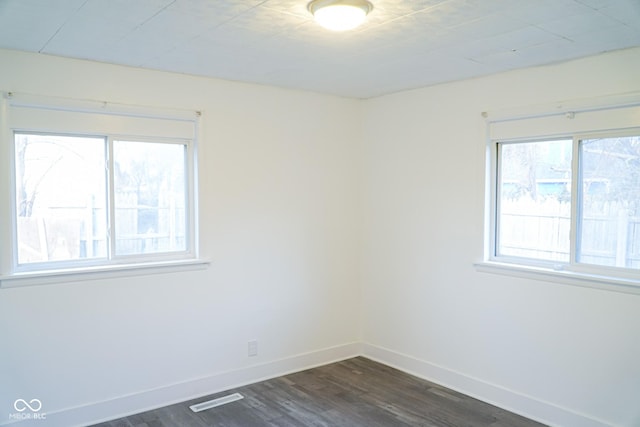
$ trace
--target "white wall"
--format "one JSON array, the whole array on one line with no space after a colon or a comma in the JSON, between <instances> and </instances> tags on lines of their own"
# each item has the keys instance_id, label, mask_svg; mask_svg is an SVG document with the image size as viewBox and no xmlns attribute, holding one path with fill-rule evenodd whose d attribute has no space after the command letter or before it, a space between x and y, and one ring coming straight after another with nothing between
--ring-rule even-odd
<instances>
[{"instance_id":1,"label":"white wall","mask_svg":"<svg viewBox=\"0 0 640 427\"><path fill-rule=\"evenodd\" d=\"M0 89L24 93L203 111L203 137L200 143L200 236L202 257L213 261L207 270L128 278L90 281L0 290L0 423L7 421L15 399L40 399L48 416L48 425L70 425L178 399L306 366L356 354L354 343L360 340L360 304L358 259L360 214L359 195L359 102L341 98L80 61L0 50ZM247 358L247 340L259 340L259 357Z\"/></svg>"},{"instance_id":2,"label":"white wall","mask_svg":"<svg viewBox=\"0 0 640 427\"><path fill-rule=\"evenodd\" d=\"M485 130L481 112L640 91L640 49L617 52L557 65L530 69L401 93L367 101L364 116L364 191L363 292L365 353L377 358L553 424L567 426L603 425L640 426L640 296L496 275L474 271L473 263L482 260Z\"/></svg>"}]
</instances>

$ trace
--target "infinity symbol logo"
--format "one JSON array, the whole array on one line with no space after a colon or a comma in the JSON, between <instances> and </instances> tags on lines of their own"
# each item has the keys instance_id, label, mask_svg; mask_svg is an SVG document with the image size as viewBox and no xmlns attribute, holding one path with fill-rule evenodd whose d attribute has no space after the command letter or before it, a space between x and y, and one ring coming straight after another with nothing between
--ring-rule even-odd
<instances>
[{"instance_id":1,"label":"infinity symbol logo","mask_svg":"<svg viewBox=\"0 0 640 427\"><path fill-rule=\"evenodd\" d=\"M38 412L42 407L42 402L38 399L33 399L28 402L23 399L17 399L14 403L14 407L16 411L21 412L25 411L27 408L34 412Z\"/></svg>"}]
</instances>

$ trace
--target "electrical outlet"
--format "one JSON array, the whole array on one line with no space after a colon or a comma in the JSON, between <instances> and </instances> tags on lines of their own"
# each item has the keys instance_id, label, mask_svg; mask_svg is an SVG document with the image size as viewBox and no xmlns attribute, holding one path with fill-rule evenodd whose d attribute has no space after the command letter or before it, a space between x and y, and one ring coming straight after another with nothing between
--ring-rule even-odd
<instances>
[{"instance_id":1,"label":"electrical outlet","mask_svg":"<svg viewBox=\"0 0 640 427\"><path fill-rule=\"evenodd\" d=\"M248 342L248 356L250 357L257 356L258 354L258 342L257 340L253 340Z\"/></svg>"}]
</instances>

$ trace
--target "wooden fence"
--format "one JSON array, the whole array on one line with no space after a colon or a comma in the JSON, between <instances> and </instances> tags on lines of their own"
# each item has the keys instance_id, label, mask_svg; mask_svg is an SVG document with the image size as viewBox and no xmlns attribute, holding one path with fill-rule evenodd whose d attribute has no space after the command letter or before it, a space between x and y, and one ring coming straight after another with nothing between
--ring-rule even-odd
<instances>
[{"instance_id":1,"label":"wooden fence","mask_svg":"<svg viewBox=\"0 0 640 427\"><path fill-rule=\"evenodd\" d=\"M569 262L570 247L571 207L570 203L550 198L542 202L535 202L529 199L503 200L501 204L500 217L499 245L501 254L564 262ZM579 261L592 264L640 269L640 217L628 215L627 210L617 203L595 203L589 206L588 213L582 217L579 245Z\"/></svg>"}]
</instances>

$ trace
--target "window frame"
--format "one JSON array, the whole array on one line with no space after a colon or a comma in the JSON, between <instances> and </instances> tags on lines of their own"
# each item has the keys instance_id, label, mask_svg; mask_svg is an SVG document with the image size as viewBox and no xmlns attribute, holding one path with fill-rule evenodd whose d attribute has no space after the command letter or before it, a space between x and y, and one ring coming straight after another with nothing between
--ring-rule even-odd
<instances>
[{"instance_id":1,"label":"window frame","mask_svg":"<svg viewBox=\"0 0 640 427\"><path fill-rule=\"evenodd\" d=\"M499 196L501 180L500 173L502 163L501 152L500 148L506 144L534 143L541 142L549 142L573 139L569 136L561 135L548 137L538 138L532 138L510 139L505 141L499 140L492 141L494 154L492 157L494 160L491 173L492 173L493 190L491 196L491 223L492 227L491 238L489 242L490 248L490 254L488 259L492 261L526 265L537 267L542 267L559 269L562 262L515 256L516 255L498 255L499 238L500 228L499 222L500 204L501 200ZM572 175L572 198L573 196L573 187L575 180ZM569 256L571 261L571 252ZM571 205L573 208L573 200Z\"/></svg>"},{"instance_id":2,"label":"window frame","mask_svg":"<svg viewBox=\"0 0 640 427\"><path fill-rule=\"evenodd\" d=\"M42 271L53 271L65 269L79 269L106 264L109 257L97 259L88 259L68 260L37 262L20 264L18 250L19 243L17 221L18 223L17 208L16 179L17 169L15 160L16 156L16 135L20 134L29 135L43 135L69 137L75 137L98 138L103 139L103 150L106 149L107 139L106 135L93 135L68 133L55 133L43 131L33 131L21 129L10 129L10 141L8 141L10 146L10 152L9 161L11 165L11 174L9 182L11 199L9 205L11 212L11 274ZM105 170L105 197L107 200L108 178ZM109 250L107 241L107 252Z\"/></svg>"},{"instance_id":3,"label":"window frame","mask_svg":"<svg viewBox=\"0 0 640 427\"><path fill-rule=\"evenodd\" d=\"M529 132L531 126L526 122L524 127L529 129L521 134L508 137L495 136L491 128L492 124L509 122L506 133L512 132L519 120L543 120L550 116L556 125L558 120L564 118L572 120L578 113L585 112L593 115L601 111L605 113L602 117L608 117L619 109L621 117L640 106L640 94L632 94L632 100L627 103L619 103L620 99L614 99L611 104L596 105L592 100L577 106L558 105L542 107L538 107L539 111L526 112L521 111L514 112L482 113L486 123L485 193L484 255L481 261L473 263L477 270L482 272L534 279L635 294L640 294L640 270L631 268L606 266L578 262L578 247L580 212L582 172L579 153L581 141L597 138L610 138L640 135L640 123L635 120L632 125L627 125L624 117L612 126L602 126L601 122L590 128L582 130L568 125L566 131L558 131L558 126L553 127L552 131ZM572 141L570 254L567 262L548 261L517 256L499 255L498 248L500 200L500 144L550 141L567 139ZM505 133L505 130L498 130L496 134Z\"/></svg>"},{"instance_id":4,"label":"window frame","mask_svg":"<svg viewBox=\"0 0 640 427\"><path fill-rule=\"evenodd\" d=\"M491 220L492 228L490 246L490 261L567 271L573 271L584 274L597 275L635 279L640 279L640 270L631 268L607 266L587 263L578 261L579 255L578 250L581 238L582 220L581 208L583 195L582 166L583 161L580 153L582 141L593 139L640 136L640 126L637 128L596 132L574 133L570 135L560 135L542 138L529 138L517 140L495 140L491 142L495 156L491 156L496 160L492 169L492 179L495 183L492 198L492 215ZM501 179L500 174L502 162L501 149L505 144L534 143L561 140L572 140L571 177L571 192L569 250L568 262L555 261L499 254L499 247L500 223L499 219L500 209L500 189Z\"/></svg>"},{"instance_id":5,"label":"window frame","mask_svg":"<svg viewBox=\"0 0 640 427\"><path fill-rule=\"evenodd\" d=\"M0 151L6 159L1 162L7 173L0 174L0 194L11 201L0 208L3 217L8 218L0 226L0 288L72 281L108 277L115 277L206 268L208 261L199 258L198 235L198 188L197 145L200 134L200 112L131 106L94 101L84 101L5 93L0 102ZM104 138L105 160L105 189L107 217L107 255L102 258L36 262L19 264L16 197L15 135L20 133ZM184 171L185 175L185 250L140 254L117 255L112 240L115 236L114 195L113 179L114 173L113 145L115 140L142 142L177 144L185 147ZM99 118L106 115L117 120L132 122L137 127L136 132L88 132L81 124L77 127L71 126L66 130L54 129L36 123L32 126L16 126L11 119L12 102L19 107L31 108L40 113L48 110L73 116L94 118L92 114ZM162 123L166 120L168 129L173 122L180 124L180 129L192 129L190 137L154 134L155 130L142 135L146 121Z\"/></svg>"},{"instance_id":6,"label":"window frame","mask_svg":"<svg viewBox=\"0 0 640 427\"><path fill-rule=\"evenodd\" d=\"M190 140L164 139L158 138L150 139L120 135L107 137L108 189L108 197L111 202L108 206L110 220L108 224L108 231L110 243L109 248L110 254L115 263L120 264L119 260L127 261L124 263L137 262L188 259L194 258L196 253L194 245L195 237L195 218L194 214L195 206L195 196L193 190L194 184L193 179L194 161L193 144ZM143 254L132 254L118 255L115 220L115 212L116 208L115 199L114 168L115 158L113 152L115 141L159 143L181 145L185 147L185 207L186 211L185 220L185 250L181 251L159 252Z\"/></svg>"},{"instance_id":7,"label":"window frame","mask_svg":"<svg viewBox=\"0 0 640 427\"><path fill-rule=\"evenodd\" d=\"M640 280L640 268L636 269L624 267L618 267L586 263L578 261L579 256L578 249L583 234L581 234L583 217L581 210L584 195L582 178L583 172L583 161L580 155L582 141L594 139L609 138L640 137L640 123L638 127L621 130L615 130L585 133L577 134L574 139L573 146L572 168L576 169L575 175L579 180L579 182L572 183L572 222L574 217L576 226L571 228L571 269L588 274L603 274L625 278Z\"/></svg>"}]
</instances>

